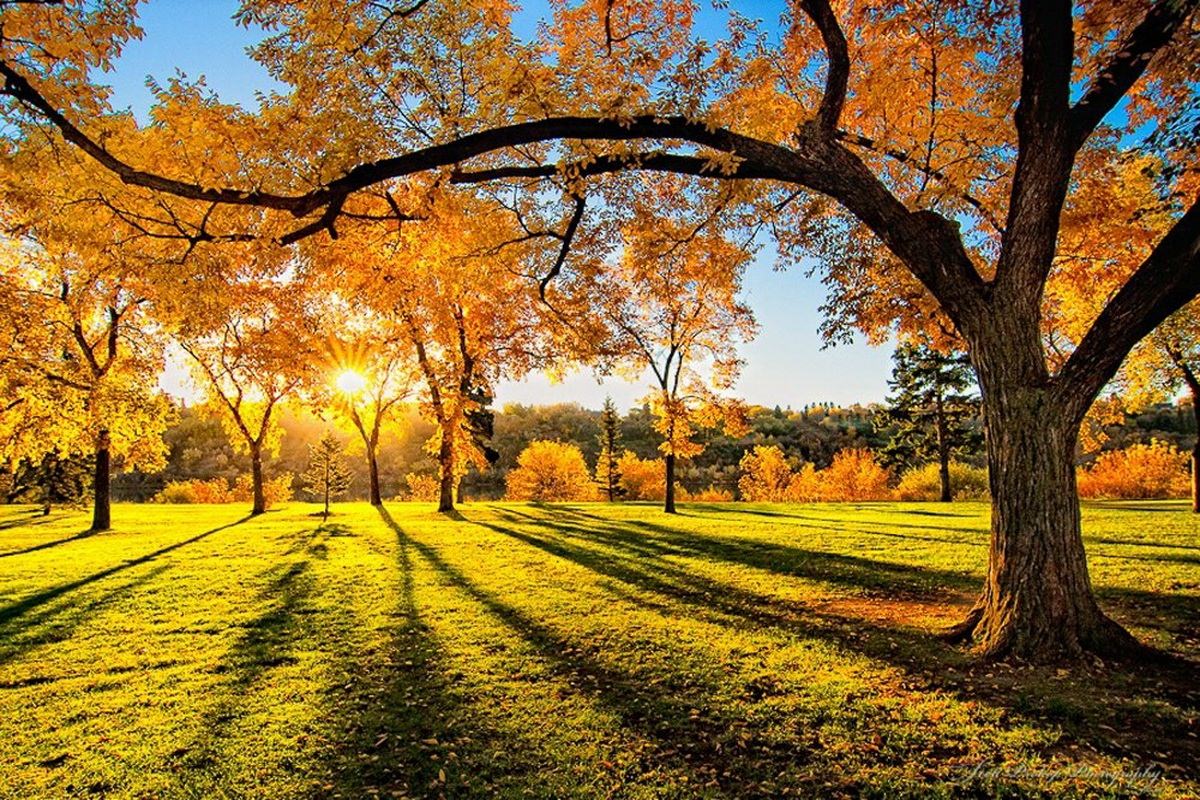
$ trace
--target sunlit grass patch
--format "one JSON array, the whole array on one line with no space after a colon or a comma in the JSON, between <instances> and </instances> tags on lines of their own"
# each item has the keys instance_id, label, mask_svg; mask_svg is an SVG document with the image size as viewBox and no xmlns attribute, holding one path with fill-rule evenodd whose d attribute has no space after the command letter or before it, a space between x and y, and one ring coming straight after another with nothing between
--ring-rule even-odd
<instances>
[{"instance_id":1,"label":"sunlit grass patch","mask_svg":"<svg viewBox=\"0 0 1200 800\"><path fill-rule=\"evenodd\" d=\"M250 520L239 507L117 506L114 532L83 538L84 514L56 514L47 519L5 508L0 530L0 765L3 796L225 797L406 796L488 797L1023 796L1039 792L1108 796L1148 794L1134 773L1143 767L1163 771L1154 789L1167 797L1197 792L1197 692L1169 666L1135 670L1099 664L1075 673L979 664L929 634L961 612L979 586L986 553L986 507L979 505L684 506L676 519L643 505L466 505L459 519L440 516L421 505L342 504L325 524L295 504ZM1089 505L1084 522L1097 590L1114 615L1163 648L1196 659L1200 602L1197 524L1181 507L1162 504Z\"/></svg>"}]
</instances>

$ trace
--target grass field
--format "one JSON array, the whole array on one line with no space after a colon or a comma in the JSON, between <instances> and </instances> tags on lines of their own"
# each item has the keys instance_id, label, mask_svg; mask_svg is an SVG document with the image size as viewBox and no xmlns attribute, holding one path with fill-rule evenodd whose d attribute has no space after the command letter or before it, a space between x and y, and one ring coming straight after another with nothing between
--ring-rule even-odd
<instances>
[{"instance_id":1,"label":"grass field","mask_svg":"<svg viewBox=\"0 0 1200 800\"><path fill-rule=\"evenodd\" d=\"M1179 504L1131 503L1086 506L1085 527L1094 581L1106 609L1141 636L1180 659L1138 668L1095 663L1075 671L979 664L927 634L961 614L978 587L985 557L985 505L685 505L676 519L647 506L470 504L453 520L416 505L341 504L325 525L300 503L248 520L242 507L116 506L112 533L84 537L85 514L0 508L0 797L622 797L1029 796L1033 795L1194 797L1200 794L1200 523Z\"/></svg>"}]
</instances>

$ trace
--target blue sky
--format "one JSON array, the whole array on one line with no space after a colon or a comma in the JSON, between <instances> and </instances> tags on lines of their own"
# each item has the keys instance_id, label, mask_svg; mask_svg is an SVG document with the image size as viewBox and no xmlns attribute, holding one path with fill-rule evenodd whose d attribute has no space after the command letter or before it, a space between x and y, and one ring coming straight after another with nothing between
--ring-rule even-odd
<instances>
[{"instance_id":1,"label":"blue sky","mask_svg":"<svg viewBox=\"0 0 1200 800\"><path fill-rule=\"evenodd\" d=\"M767 247L746 276L746 297L761 324L758 338L742 349L746 364L737 392L751 403L798 407L814 402L850 403L879 401L884 397L890 368L890 347L875 348L859 343L824 350L817 331L820 321L819 307L825 292L819 281L795 271L780 272L773 269L773 253ZM193 78L202 75L222 100L254 107L256 92L272 85L264 70L247 57L244 49L256 41L259 33L238 27L232 20L237 0L151 0L142 7L139 21L145 32L143 39L129 43L109 81L114 87L114 106L132 109L142 120L153 98L144 84L148 75L163 82L178 70ZM648 386L610 378L601 384L588 374L576 374L557 384L538 374L518 383L506 382L497 387L496 404L574 402L597 408L609 394L620 407L628 407L647 392ZM162 382L168 390L188 393L175 365ZM531 30L537 10L531 7L521 23L522 33Z\"/></svg>"}]
</instances>

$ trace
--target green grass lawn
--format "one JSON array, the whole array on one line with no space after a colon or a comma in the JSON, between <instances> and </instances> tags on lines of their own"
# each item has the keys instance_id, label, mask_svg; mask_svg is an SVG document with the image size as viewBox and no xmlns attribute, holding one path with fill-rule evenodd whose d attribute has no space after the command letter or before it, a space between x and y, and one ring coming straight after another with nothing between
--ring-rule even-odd
<instances>
[{"instance_id":1,"label":"green grass lawn","mask_svg":"<svg viewBox=\"0 0 1200 800\"><path fill-rule=\"evenodd\" d=\"M301 503L248 520L242 507L116 506L112 533L80 537L88 516L77 511L34 517L27 508L0 508L0 797L627 797L1024 796L1036 795L1196 797L1200 792L1200 522L1179 503L1087 505L1085 527L1095 586L1106 608L1144 639L1180 657L1178 662L1136 668L1095 662L1075 671L980 664L928 635L963 612L980 583L987 545L985 505L686 505L675 519L646 506L469 504L452 520L419 505L340 504L326 525Z\"/></svg>"}]
</instances>

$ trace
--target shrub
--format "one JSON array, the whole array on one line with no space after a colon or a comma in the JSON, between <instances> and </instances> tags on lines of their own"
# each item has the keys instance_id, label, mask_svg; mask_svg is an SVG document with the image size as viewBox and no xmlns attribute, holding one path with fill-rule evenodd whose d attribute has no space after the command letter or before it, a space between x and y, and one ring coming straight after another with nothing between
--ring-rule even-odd
<instances>
[{"instance_id":1,"label":"shrub","mask_svg":"<svg viewBox=\"0 0 1200 800\"><path fill-rule=\"evenodd\" d=\"M782 450L776 445L767 446L759 445L744 454L739 463L740 477L738 483L738 489L742 499L751 502L778 502L788 499L788 490L793 474Z\"/></svg>"},{"instance_id":2,"label":"shrub","mask_svg":"<svg viewBox=\"0 0 1200 800\"><path fill-rule=\"evenodd\" d=\"M596 489L581 451L576 445L554 441L538 440L530 443L517 459L517 466L506 477L506 498L513 500L528 500L546 502L596 500Z\"/></svg>"},{"instance_id":3,"label":"shrub","mask_svg":"<svg viewBox=\"0 0 1200 800\"><path fill-rule=\"evenodd\" d=\"M293 475L288 471L276 477L265 480L263 487L266 507L270 508L274 505L292 500L292 489ZM236 502L252 502L253 496L252 476L244 473L237 478L231 493L231 499Z\"/></svg>"},{"instance_id":4,"label":"shrub","mask_svg":"<svg viewBox=\"0 0 1200 800\"><path fill-rule=\"evenodd\" d=\"M940 499L941 491L939 464L934 462L907 470L902 476L896 490L897 498L903 501L935 501ZM949 466L951 487L954 499L971 500L987 499L989 495L988 473L986 469L952 461Z\"/></svg>"},{"instance_id":5,"label":"shrub","mask_svg":"<svg viewBox=\"0 0 1200 800\"><path fill-rule=\"evenodd\" d=\"M1125 449L1102 453L1089 468L1080 470L1078 474L1078 489L1081 497L1123 499L1160 499L1188 497L1190 489L1187 472L1188 454L1166 442L1154 440L1149 444L1135 444Z\"/></svg>"},{"instance_id":6,"label":"shrub","mask_svg":"<svg viewBox=\"0 0 1200 800\"><path fill-rule=\"evenodd\" d=\"M439 500L440 490L440 483L439 476L435 474L423 474L411 472L406 474L405 481L408 488L408 497L403 499L419 502L433 502Z\"/></svg>"},{"instance_id":7,"label":"shrub","mask_svg":"<svg viewBox=\"0 0 1200 800\"><path fill-rule=\"evenodd\" d=\"M786 499L791 502L816 502L826 499L822 486L822 480L821 473L816 470L814 464L806 463L790 479L785 495Z\"/></svg>"},{"instance_id":8,"label":"shrub","mask_svg":"<svg viewBox=\"0 0 1200 800\"><path fill-rule=\"evenodd\" d=\"M718 503L733 502L734 498L733 493L727 490L711 486L692 493L687 491L681 487L677 487L678 500L687 502L710 503Z\"/></svg>"},{"instance_id":9,"label":"shrub","mask_svg":"<svg viewBox=\"0 0 1200 800\"><path fill-rule=\"evenodd\" d=\"M822 491L827 499L837 501L869 501L890 499L893 495L890 485L891 474L880 465L871 451L864 448L842 450L836 454L830 466L821 472Z\"/></svg>"},{"instance_id":10,"label":"shrub","mask_svg":"<svg viewBox=\"0 0 1200 800\"><path fill-rule=\"evenodd\" d=\"M162 490L155 495L152 501L157 503L180 504L200 503L207 504L218 504L232 502L234 498L226 480L218 478L207 480L194 480L173 481L166 484Z\"/></svg>"},{"instance_id":11,"label":"shrub","mask_svg":"<svg viewBox=\"0 0 1200 800\"><path fill-rule=\"evenodd\" d=\"M662 501L665 496L665 467L663 461L658 459L640 459L631 451L625 450L618 462L618 468L621 476L620 483L625 492L625 500L649 500Z\"/></svg>"}]
</instances>

